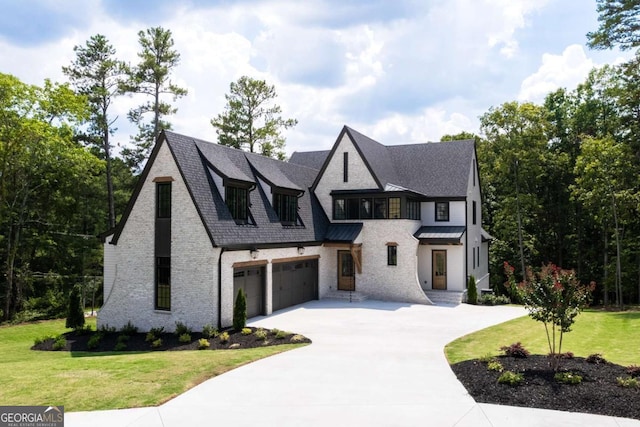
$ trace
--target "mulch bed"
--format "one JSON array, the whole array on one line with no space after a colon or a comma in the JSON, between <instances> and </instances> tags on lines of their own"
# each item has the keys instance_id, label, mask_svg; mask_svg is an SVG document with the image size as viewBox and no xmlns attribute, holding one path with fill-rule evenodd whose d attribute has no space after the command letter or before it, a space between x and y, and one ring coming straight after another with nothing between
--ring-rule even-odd
<instances>
[{"instance_id":1,"label":"mulch bed","mask_svg":"<svg viewBox=\"0 0 640 427\"><path fill-rule=\"evenodd\" d=\"M295 334L289 332L276 336L277 330L262 329L268 333L266 339L260 339L254 333L259 328L250 328L252 333L247 335L231 330L225 330L229 335L228 342L223 342L217 337L207 339L211 346L206 349L212 350L235 349L243 349L297 343L311 343L311 340L301 335ZM156 348L152 347L151 342L146 341L147 333L133 333L125 334L129 337L126 341L126 348L120 351L142 352L156 351L198 350L200 339L205 337L199 332L193 332L189 343L180 342L178 336L172 333L162 333L158 337L162 339L162 345ZM78 334L74 331L63 334L66 340L66 347L60 350L75 352L114 352L119 338L124 333L118 332L102 332L102 336L97 347L90 349L88 343L91 337L100 332L91 332ZM55 351L53 337L31 347L32 350Z\"/></svg>"},{"instance_id":2,"label":"mulch bed","mask_svg":"<svg viewBox=\"0 0 640 427\"><path fill-rule=\"evenodd\" d=\"M640 388L623 388L617 384L617 377L630 378L626 367L609 363L588 363L585 358L578 357L561 360L559 372L567 371L583 377L582 383L574 385L559 383L553 379L555 373L549 366L549 358L541 355L532 355L526 358L500 357L495 358L503 365L505 371L511 371L524 374L524 382L516 387L498 383L499 372L489 371L486 364L476 359L453 364L451 368L470 394L477 402L597 414L628 418L640 419Z\"/></svg>"}]
</instances>

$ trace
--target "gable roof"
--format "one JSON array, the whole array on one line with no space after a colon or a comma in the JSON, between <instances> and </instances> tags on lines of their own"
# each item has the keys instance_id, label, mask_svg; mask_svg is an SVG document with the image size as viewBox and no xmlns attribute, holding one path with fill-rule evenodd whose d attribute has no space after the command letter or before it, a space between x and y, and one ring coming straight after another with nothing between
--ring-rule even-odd
<instances>
[{"instance_id":1,"label":"gable roof","mask_svg":"<svg viewBox=\"0 0 640 427\"><path fill-rule=\"evenodd\" d=\"M325 150L321 151L299 152L296 151L292 154L288 162L318 170L321 169L326 159L330 152L330 150Z\"/></svg>"},{"instance_id":2,"label":"gable roof","mask_svg":"<svg viewBox=\"0 0 640 427\"><path fill-rule=\"evenodd\" d=\"M466 196L470 170L475 149L473 140L386 146L348 127L344 126L331 152L313 152L307 156L302 153L294 153L291 161L313 164L324 157L325 161L314 183L314 189L332 158L343 136L348 135L381 191L410 191L431 198L461 198Z\"/></svg>"},{"instance_id":3,"label":"gable roof","mask_svg":"<svg viewBox=\"0 0 640 427\"><path fill-rule=\"evenodd\" d=\"M266 158L257 154L250 153L168 131L163 131L145 168L133 196L122 220L117 226L111 242L116 244L141 188L144 183L162 142L166 141L211 241L214 246L233 248L246 248L288 244L308 244L322 241L328 225L328 220L320 204L315 196L306 190L313 182L317 173L314 169ZM212 168L224 178L254 184L249 194L250 212L255 224L247 225L237 225L231 215L207 168ZM271 205L271 194L266 194L258 183L257 176L261 177L271 185L280 188L295 190L301 193L298 199L298 213L304 225L298 226L283 226Z\"/></svg>"}]
</instances>

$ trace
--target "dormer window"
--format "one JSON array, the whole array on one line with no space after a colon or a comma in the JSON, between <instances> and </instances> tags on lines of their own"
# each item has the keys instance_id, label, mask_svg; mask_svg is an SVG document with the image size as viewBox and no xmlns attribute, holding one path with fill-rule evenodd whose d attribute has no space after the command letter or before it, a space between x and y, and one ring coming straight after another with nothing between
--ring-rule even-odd
<instances>
[{"instance_id":1,"label":"dormer window","mask_svg":"<svg viewBox=\"0 0 640 427\"><path fill-rule=\"evenodd\" d=\"M274 196L273 206L281 222L286 225L293 225L297 223L298 199L296 195L281 193L275 193Z\"/></svg>"},{"instance_id":2,"label":"dormer window","mask_svg":"<svg viewBox=\"0 0 640 427\"><path fill-rule=\"evenodd\" d=\"M248 224L248 188L226 185L226 204L236 224Z\"/></svg>"}]
</instances>

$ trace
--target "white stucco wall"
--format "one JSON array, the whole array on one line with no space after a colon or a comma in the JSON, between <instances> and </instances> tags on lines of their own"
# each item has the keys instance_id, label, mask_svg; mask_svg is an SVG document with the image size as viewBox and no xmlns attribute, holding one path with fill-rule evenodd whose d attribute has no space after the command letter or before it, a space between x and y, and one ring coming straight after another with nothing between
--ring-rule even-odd
<instances>
[{"instance_id":1,"label":"white stucco wall","mask_svg":"<svg viewBox=\"0 0 640 427\"><path fill-rule=\"evenodd\" d=\"M374 189L378 187L374 179L356 149L346 132L340 141L317 186L315 192L328 218L332 219L332 198L329 193L334 190L367 189ZM349 153L348 156L348 182L343 182L343 157L345 152Z\"/></svg>"},{"instance_id":2,"label":"white stucco wall","mask_svg":"<svg viewBox=\"0 0 640 427\"><path fill-rule=\"evenodd\" d=\"M485 245L483 248L481 235L482 223L482 207L479 178L476 171L475 154L470 165L470 170L468 183L466 211L467 219L467 262L467 274L475 277L476 281L484 278L488 273L488 264L487 249ZM473 224L473 201L476 201L476 224ZM478 250L480 254L478 258Z\"/></svg>"},{"instance_id":3,"label":"white stucco wall","mask_svg":"<svg viewBox=\"0 0 640 427\"><path fill-rule=\"evenodd\" d=\"M105 302L98 315L98 325L107 325L119 328L130 321L142 331L161 326L170 331L175 329L175 322L180 321L195 330L199 330L206 324L217 325L217 259L218 249L213 248L167 145L163 143L140 192L123 230L117 245L107 249L108 258L112 249L115 261L112 268L113 286L105 296ZM153 178L171 176L174 180L172 186L171 292L171 311L154 310L155 251L155 205L156 185Z\"/></svg>"},{"instance_id":4,"label":"white stucco wall","mask_svg":"<svg viewBox=\"0 0 640 427\"><path fill-rule=\"evenodd\" d=\"M424 289L432 290L432 251L437 250L445 250L447 254L447 290L454 291L463 291L466 287L466 281L464 269L464 259L465 251L463 245L420 245L418 249L418 255L419 259L418 268L418 274L421 285Z\"/></svg>"},{"instance_id":5,"label":"white stucco wall","mask_svg":"<svg viewBox=\"0 0 640 427\"><path fill-rule=\"evenodd\" d=\"M108 243L112 240L113 235L111 235L106 237L105 242L103 245L103 297L104 301L109 297L115 280L117 267L116 253L115 246Z\"/></svg>"}]
</instances>

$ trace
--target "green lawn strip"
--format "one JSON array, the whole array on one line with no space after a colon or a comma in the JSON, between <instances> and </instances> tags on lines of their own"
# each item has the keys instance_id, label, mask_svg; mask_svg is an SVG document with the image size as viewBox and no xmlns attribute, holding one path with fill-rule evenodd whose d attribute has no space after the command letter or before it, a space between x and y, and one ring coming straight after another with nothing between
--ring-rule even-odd
<instances>
[{"instance_id":1,"label":"green lawn strip","mask_svg":"<svg viewBox=\"0 0 640 427\"><path fill-rule=\"evenodd\" d=\"M586 310L577 316L571 332L564 334L562 352L572 352L576 356L585 357L594 353L601 353L608 361L625 366L640 363L640 346L637 339L640 334L640 311L610 312L595 310ZM525 316L462 337L448 344L445 348L445 353L450 364L478 358L488 354L501 355L499 348L519 341L533 354L541 354L545 355L549 353L546 336L543 324Z\"/></svg>"},{"instance_id":2,"label":"green lawn strip","mask_svg":"<svg viewBox=\"0 0 640 427\"><path fill-rule=\"evenodd\" d=\"M21 325L0 327L0 401L4 405L64 405L66 411L81 411L149 406L160 404L180 394L205 380L250 362L300 346L296 345L282 345L250 349L215 351L185 351L134 353L47 352L30 350L34 339L47 335L55 335L65 332L64 319ZM95 330L95 320L91 321Z\"/></svg>"}]
</instances>

